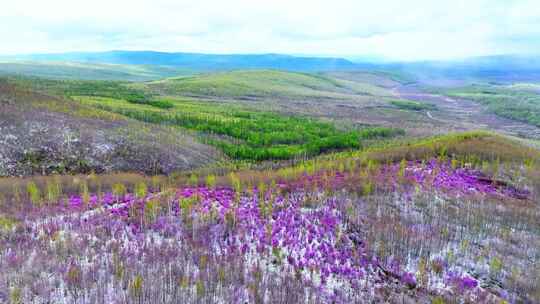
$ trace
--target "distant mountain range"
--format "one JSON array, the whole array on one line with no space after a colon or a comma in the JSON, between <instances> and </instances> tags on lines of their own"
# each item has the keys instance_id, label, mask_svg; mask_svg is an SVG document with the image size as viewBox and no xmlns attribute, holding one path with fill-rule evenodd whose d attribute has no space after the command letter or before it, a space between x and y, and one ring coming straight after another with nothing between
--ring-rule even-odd
<instances>
[{"instance_id":1,"label":"distant mountain range","mask_svg":"<svg viewBox=\"0 0 540 304\"><path fill-rule=\"evenodd\" d=\"M84 52L49 54L40 54L13 56L4 59L15 60L38 61L65 61L89 63L125 64L136 65L155 65L175 67L180 67L187 70L202 71L209 71L243 69L276 69L294 71L321 71L358 69L359 65L345 59L339 58L315 57L303 57L275 54L253 54L243 55L233 54L229 55L189 53L173 53L149 51L110 51L106 52Z\"/></svg>"}]
</instances>

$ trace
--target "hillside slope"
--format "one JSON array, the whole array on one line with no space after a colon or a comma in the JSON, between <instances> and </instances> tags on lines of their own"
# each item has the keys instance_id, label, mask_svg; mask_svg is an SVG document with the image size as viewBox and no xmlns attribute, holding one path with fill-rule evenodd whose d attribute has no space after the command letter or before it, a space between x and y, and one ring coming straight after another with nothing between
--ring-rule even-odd
<instances>
[{"instance_id":1,"label":"hillside slope","mask_svg":"<svg viewBox=\"0 0 540 304\"><path fill-rule=\"evenodd\" d=\"M539 209L540 179L540 154L507 138L483 132L468 132L380 147L369 151L342 153L277 169L192 172L189 178L131 177L129 181L120 183L117 176L44 177L24 179L0 179L0 189L5 196L0 207L0 241L4 267L0 275L1 282L15 282L10 297L25 303L34 303L46 298L55 303L113 303L117 302L156 303L156 299L164 299L163 303L213 303L219 298L225 303L338 303L538 303L540 299L537 259L540 253ZM39 294L34 293L36 272L45 277Z\"/></svg>"},{"instance_id":2,"label":"hillside slope","mask_svg":"<svg viewBox=\"0 0 540 304\"><path fill-rule=\"evenodd\" d=\"M337 79L316 74L308 74L271 70L243 70L237 71L199 75L193 77L173 78L147 83L146 87L160 94L173 95L178 95L239 98L246 99L260 97L287 97L291 98L308 97L319 98L323 97L332 98L348 98L350 94L371 95L383 95L388 94L384 89L367 83L358 83L343 79Z\"/></svg>"},{"instance_id":3,"label":"hillside slope","mask_svg":"<svg viewBox=\"0 0 540 304\"><path fill-rule=\"evenodd\" d=\"M88 63L72 62L18 61L0 61L0 75L11 76L33 76L54 79L98 80L146 81L154 80L181 75L191 74L191 72L185 69L173 67L150 65L133 65L111 64Z\"/></svg>"},{"instance_id":4,"label":"hillside slope","mask_svg":"<svg viewBox=\"0 0 540 304\"><path fill-rule=\"evenodd\" d=\"M219 158L219 153L214 149L195 141L193 137L177 129L169 129L159 126L145 124L71 102L70 100L46 95L18 87L0 78L0 176L64 173L77 173L123 171L134 171L150 173L169 173L176 170L196 168L214 161Z\"/></svg>"}]
</instances>

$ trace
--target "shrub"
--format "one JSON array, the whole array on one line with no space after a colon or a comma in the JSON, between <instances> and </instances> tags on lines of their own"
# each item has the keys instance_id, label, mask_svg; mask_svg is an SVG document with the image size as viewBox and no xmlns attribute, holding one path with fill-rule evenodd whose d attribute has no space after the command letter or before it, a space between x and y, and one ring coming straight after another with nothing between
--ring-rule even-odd
<instances>
[{"instance_id":1,"label":"shrub","mask_svg":"<svg viewBox=\"0 0 540 304\"><path fill-rule=\"evenodd\" d=\"M30 181L27 185L27 192L31 202L35 205L37 205L41 204L41 192L37 185L34 182Z\"/></svg>"},{"instance_id":2,"label":"shrub","mask_svg":"<svg viewBox=\"0 0 540 304\"><path fill-rule=\"evenodd\" d=\"M414 101L402 100L394 100L390 101L390 103L395 106L401 109L408 110L416 111L431 110L435 110L436 106L432 104L418 102Z\"/></svg>"},{"instance_id":3,"label":"shrub","mask_svg":"<svg viewBox=\"0 0 540 304\"><path fill-rule=\"evenodd\" d=\"M369 128L347 132L336 128L333 124L304 117L287 116L269 112L264 112L232 105L212 105L203 102L181 101L174 101L179 106L173 108L168 106L165 101L156 108L157 103L152 107L152 101L146 101L131 103L120 100L103 98L80 98L81 102L104 111L111 112L149 123L173 125L200 132L201 138L207 143L217 147L230 157L235 159L260 161L265 160L281 160L302 157L307 157L338 150L357 149L361 147L361 140L379 138L384 138L404 134L402 130L383 128Z\"/></svg>"}]
</instances>

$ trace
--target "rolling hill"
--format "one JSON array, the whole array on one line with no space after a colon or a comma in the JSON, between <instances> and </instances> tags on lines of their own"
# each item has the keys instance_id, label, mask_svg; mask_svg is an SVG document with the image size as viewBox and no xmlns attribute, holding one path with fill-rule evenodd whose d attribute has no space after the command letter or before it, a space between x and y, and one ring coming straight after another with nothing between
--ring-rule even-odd
<instances>
[{"instance_id":1,"label":"rolling hill","mask_svg":"<svg viewBox=\"0 0 540 304\"><path fill-rule=\"evenodd\" d=\"M309 74L272 70L245 70L206 74L189 77L171 78L139 85L148 88L160 94L173 95L203 96L208 97L240 98L244 99L265 97L312 98L326 97L331 98L345 98L343 94L375 95L382 96L390 94L385 89L365 82L361 83L314 74Z\"/></svg>"},{"instance_id":2,"label":"rolling hill","mask_svg":"<svg viewBox=\"0 0 540 304\"><path fill-rule=\"evenodd\" d=\"M245 55L235 54L225 55L219 54L175 53L148 51L110 51L108 52L91 52L69 53L24 55L8 57L7 60L54 61L82 62L87 63L127 64L138 65L155 65L179 67L190 70L203 71L211 71L241 69L278 69L294 71L311 71L348 70L358 68L358 65L341 58L300 57L276 54L251 54Z\"/></svg>"},{"instance_id":3,"label":"rolling hill","mask_svg":"<svg viewBox=\"0 0 540 304\"><path fill-rule=\"evenodd\" d=\"M182 68L174 67L151 65L130 65L118 64L96 63L47 61L17 61L0 61L0 75L7 76L32 76L52 79L73 80L110 80L133 81L147 81L182 75L191 75L192 72Z\"/></svg>"},{"instance_id":4,"label":"rolling hill","mask_svg":"<svg viewBox=\"0 0 540 304\"><path fill-rule=\"evenodd\" d=\"M36 92L14 84L4 79L0 79L0 176L23 176L35 174L49 174L130 171L153 173L166 173L178 170L198 168L218 160L221 154L211 147L197 141L189 134L179 129L147 124L76 103L68 99Z\"/></svg>"}]
</instances>

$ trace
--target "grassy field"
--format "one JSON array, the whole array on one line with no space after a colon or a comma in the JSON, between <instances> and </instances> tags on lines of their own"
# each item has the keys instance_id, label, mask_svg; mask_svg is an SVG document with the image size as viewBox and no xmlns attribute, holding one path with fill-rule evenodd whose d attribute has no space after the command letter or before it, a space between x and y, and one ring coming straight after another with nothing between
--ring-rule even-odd
<instances>
[{"instance_id":1,"label":"grassy field","mask_svg":"<svg viewBox=\"0 0 540 304\"><path fill-rule=\"evenodd\" d=\"M310 156L334 150L351 149L357 149L361 147L361 140L394 136L403 132L384 128L369 128L361 130L345 132L337 130L332 124L303 117L287 116L228 104L176 99L158 99L148 104L135 103L117 99L89 97L74 97L78 102L106 111L123 115L134 119L157 124L168 124L202 132L205 136L205 141L222 149L226 154L235 159L256 160L276 160Z\"/></svg>"},{"instance_id":2,"label":"grassy field","mask_svg":"<svg viewBox=\"0 0 540 304\"><path fill-rule=\"evenodd\" d=\"M181 75L190 75L194 73L186 69L162 66L150 65L134 65L106 64L71 62L43 62L21 61L0 61L0 75L5 76L27 76L48 78L52 79L75 80L98 80L121 81L147 81L176 76Z\"/></svg>"},{"instance_id":3,"label":"grassy field","mask_svg":"<svg viewBox=\"0 0 540 304\"><path fill-rule=\"evenodd\" d=\"M253 71L238 71L218 73L187 77L167 79L137 86L147 86L151 90L164 95L182 95L230 98L277 97L297 98L302 97L331 97L338 98L347 93L379 95L386 93L384 89L368 83L359 84L348 80L337 79L315 74L307 74L268 70L255 70Z\"/></svg>"},{"instance_id":4,"label":"grassy field","mask_svg":"<svg viewBox=\"0 0 540 304\"><path fill-rule=\"evenodd\" d=\"M363 89L361 96L365 96L370 89L374 95L379 89L383 94L387 89L367 84L315 75L273 71L238 71L145 83L87 80L55 80L36 78L12 78L13 83L21 87L59 96L77 101L84 106L81 110L64 109L54 103L48 103L49 109L89 117L104 117L106 113L158 125L168 125L198 132L203 142L217 147L230 157L239 160L279 160L309 157L334 150L357 149L364 144L360 141L403 135L403 131L390 128L364 127L360 130L351 123L341 123L339 128L330 120L295 111L289 113L277 110L272 105L280 104L295 98L343 98L351 100L357 90ZM173 92L163 92L155 89L154 85L164 83L168 85L176 82L182 85ZM241 101L254 96L260 98L261 107ZM266 103L269 98L278 101Z\"/></svg>"},{"instance_id":5,"label":"grassy field","mask_svg":"<svg viewBox=\"0 0 540 304\"><path fill-rule=\"evenodd\" d=\"M150 98L150 93L131 87L129 82L98 80L61 80L42 78L12 77L9 81L20 87L30 90L37 91L58 96L68 97L75 96L95 96L117 98L124 99L133 102L142 102Z\"/></svg>"},{"instance_id":6,"label":"grassy field","mask_svg":"<svg viewBox=\"0 0 540 304\"><path fill-rule=\"evenodd\" d=\"M444 93L450 96L473 100L488 106L489 110L500 116L528 123L533 125L540 126L540 95L534 91L535 85L531 84L527 85L523 84L518 85L502 86L472 86L447 90Z\"/></svg>"},{"instance_id":7,"label":"grassy field","mask_svg":"<svg viewBox=\"0 0 540 304\"><path fill-rule=\"evenodd\" d=\"M0 78L0 176L24 176L38 174L54 174L126 171L150 173L170 173L174 171L197 168L216 162L224 156L214 148L199 142L187 131L141 122L116 114L78 103L65 96L57 96L33 91Z\"/></svg>"},{"instance_id":8,"label":"grassy field","mask_svg":"<svg viewBox=\"0 0 540 304\"><path fill-rule=\"evenodd\" d=\"M205 100L230 103L233 107L238 105L250 107L263 111L277 113L287 116L298 116L314 118L332 122L341 130L349 130L363 125L405 129L410 134L422 135L438 133L449 128L445 126L431 126L435 123L417 111L388 106L388 101L395 98L391 88L401 83L388 78L383 74L375 74L366 72L311 74L264 70L223 72L137 83L122 81L57 80L40 78L14 77L13 81L22 86L48 94L64 96L89 96L115 98L143 104L152 103L156 106L166 108L172 107L165 99L174 99L180 97L187 97Z\"/></svg>"},{"instance_id":9,"label":"grassy field","mask_svg":"<svg viewBox=\"0 0 540 304\"><path fill-rule=\"evenodd\" d=\"M429 102L420 102L404 99L396 99L392 88L402 85L397 81L379 73L351 72L312 74L265 70L223 72L137 83L124 81L78 80L13 77L9 80L19 87L61 97L65 101L43 103L39 105L53 111L73 115L83 119L133 120L189 132L195 132L202 143L216 147L232 159L250 161L299 159L339 150L358 149L371 142L373 138L385 138L403 134L402 128L414 136L438 134L454 129L451 121L442 121L438 116L444 117L445 111ZM532 94L508 87L507 91L513 94ZM447 94L464 94L459 88ZM81 107L68 106L70 100ZM477 90L475 94L492 95ZM459 120L456 125L459 131Z\"/></svg>"}]
</instances>

